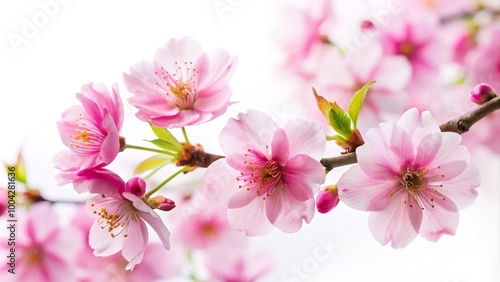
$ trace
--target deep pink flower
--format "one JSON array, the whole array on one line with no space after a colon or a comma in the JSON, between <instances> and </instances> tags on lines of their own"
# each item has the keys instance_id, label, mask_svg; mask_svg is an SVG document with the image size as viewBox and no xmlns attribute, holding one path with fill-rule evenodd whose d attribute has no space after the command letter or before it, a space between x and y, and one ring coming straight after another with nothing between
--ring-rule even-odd
<instances>
[{"instance_id":1,"label":"deep pink flower","mask_svg":"<svg viewBox=\"0 0 500 282\"><path fill-rule=\"evenodd\" d=\"M231 226L237 230L245 230L247 235L262 235L271 231L274 226L285 232L297 232L300 228L304 219L308 224L314 213L314 200L313 196L319 189L325 178L324 169L318 161L322 156L325 146L325 137L319 125L300 120L286 123L282 129L267 115L258 111L252 110L245 114L239 114L237 119L230 119L220 134L220 144L225 154L226 158L214 162L207 170L204 177L205 187L204 191L207 198L219 206L228 209L228 218Z\"/></svg>"},{"instance_id":2,"label":"deep pink flower","mask_svg":"<svg viewBox=\"0 0 500 282\"><path fill-rule=\"evenodd\" d=\"M89 83L82 86L81 93L76 94L77 98L83 105L75 105L66 110L62 116L62 120L57 123L60 136L63 142L69 149L58 153L54 158L54 163L56 168L61 170L61 174L57 176L59 185L70 183L74 176L79 170L99 166L105 166L112 162L118 154L120 147L119 135L123 122L123 105L120 99L117 84L112 84L112 93L109 92L105 85L98 83Z\"/></svg>"},{"instance_id":3,"label":"deep pink flower","mask_svg":"<svg viewBox=\"0 0 500 282\"><path fill-rule=\"evenodd\" d=\"M22 213L19 217L17 224L15 245L7 246L7 239L1 239L6 245L2 244L2 253L6 256L10 254L10 249L15 247L15 275L6 271L10 268L6 263L8 259L3 258L4 263L2 263L0 277L0 281L18 281L57 282L76 281L77 266L74 262L77 254L83 246L82 242L81 234L76 228L72 227L61 228L59 225L59 219L49 203L38 203L33 205L27 213Z\"/></svg>"},{"instance_id":4,"label":"deep pink flower","mask_svg":"<svg viewBox=\"0 0 500 282\"><path fill-rule=\"evenodd\" d=\"M145 221L156 231L165 249L170 249L169 237L170 233L160 218L141 198L145 191L145 182L139 178L133 178L126 183L117 175L111 172L103 170L89 170L78 172L78 177L82 178L79 185L87 185L90 192L100 194L89 199L86 204L87 211L95 220L90 232L89 242L96 256L108 256L116 253L121 250L123 257L129 262L126 269L130 270L143 259L144 251L148 242L148 231Z\"/></svg>"},{"instance_id":5,"label":"deep pink flower","mask_svg":"<svg viewBox=\"0 0 500 282\"><path fill-rule=\"evenodd\" d=\"M454 235L457 227L459 218L458 209L472 203L477 196L476 188L480 185L479 171L469 163L470 156L466 147L458 144L462 141L459 134L447 132L440 132L438 125L427 111L421 114L414 108L405 113L397 123L383 123L379 127L369 130L365 137L365 144L357 149L358 165L353 166L341 178L338 184L341 200L349 206L359 210L370 211L369 226L374 237L382 244L390 242L392 247L397 248L405 247L419 234L427 240L436 241L444 234Z\"/></svg>"},{"instance_id":6,"label":"deep pink flower","mask_svg":"<svg viewBox=\"0 0 500 282\"><path fill-rule=\"evenodd\" d=\"M134 96L127 101L140 110L135 114L141 121L150 121L154 124L161 127L175 128L207 122L223 114L231 103L229 102L232 92L228 82L232 75L237 64L236 57L228 55L226 51L219 49L205 54L198 43L189 37L178 39L172 39L156 51L153 62L144 61L130 68L130 74L123 74L125 85Z\"/></svg>"},{"instance_id":7,"label":"deep pink flower","mask_svg":"<svg viewBox=\"0 0 500 282\"><path fill-rule=\"evenodd\" d=\"M439 36L439 21L438 16L424 13L419 15L406 14L401 17L393 19L390 25L385 26L382 30L381 38L385 54L392 55L404 55L408 59L412 66L412 79L413 85L418 85L422 82L430 83L429 81L436 80L440 65L448 58L448 51Z\"/></svg>"}]
</instances>

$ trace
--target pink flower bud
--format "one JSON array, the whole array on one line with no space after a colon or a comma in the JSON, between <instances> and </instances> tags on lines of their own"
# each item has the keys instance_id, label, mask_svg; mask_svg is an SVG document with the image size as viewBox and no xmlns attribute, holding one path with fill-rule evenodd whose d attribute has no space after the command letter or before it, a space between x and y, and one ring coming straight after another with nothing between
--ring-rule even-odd
<instances>
[{"instance_id":1,"label":"pink flower bud","mask_svg":"<svg viewBox=\"0 0 500 282\"><path fill-rule=\"evenodd\" d=\"M497 97L496 93L492 86L489 85L484 83L483 83L476 85L473 90L470 91L470 97L471 101L477 104L481 105L494 98Z\"/></svg>"},{"instance_id":2,"label":"pink flower bud","mask_svg":"<svg viewBox=\"0 0 500 282\"><path fill-rule=\"evenodd\" d=\"M364 30L370 30L370 31L375 29L375 26L373 22L369 20L363 20L361 23L361 29Z\"/></svg>"},{"instance_id":3,"label":"pink flower bud","mask_svg":"<svg viewBox=\"0 0 500 282\"><path fill-rule=\"evenodd\" d=\"M162 196L155 196L155 197L148 199L148 205L153 209L158 209L164 211L169 211L176 207L175 203L173 200L166 198Z\"/></svg>"},{"instance_id":4,"label":"pink flower bud","mask_svg":"<svg viewBox=\"0 0 500 282\"><path fill-rule=\"evenodd\" d=\"M322 213L326 213L330 211L334 208L336 207L339 202L339 197L338 192L337 185L330 185L325 187L325 189L319 192L317 197L316 204L316 205L318 212Z\"/></svg>"},{"instance_id":5,"label":"pink flower bud","mask_svg":"<svg viewBox=\"0 0 500 282\"><path fill-rule=\"evenodd\" d=\"M141 197L144 195L146 188L146 183L143 179L138 177L134 177L127 181L125 190L137 196L137 197Z\"/></svg>"}]
</instances>

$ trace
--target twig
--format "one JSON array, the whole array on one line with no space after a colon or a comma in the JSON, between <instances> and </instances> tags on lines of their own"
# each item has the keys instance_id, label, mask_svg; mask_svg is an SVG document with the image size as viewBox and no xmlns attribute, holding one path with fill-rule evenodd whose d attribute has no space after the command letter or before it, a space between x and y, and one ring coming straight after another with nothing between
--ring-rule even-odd
<instances>
[{"instance_id":1,"label":"twig","mask_svg":"<svg viewBox=\"0 0 500 282\"><path fill-rule=\"evenodd\" d=\"M466 132L477 122L493 112L500 109L500 96L493 99L480 106L476 109L457 118L449 121L441 125L439 129L443 132L455 132L461 134ZM356 153L354 152L334 157L320 159L320 163L324 166L327 171L331 171L334 168L357 163ZM197 151L190 160L181 165L186 165L202 167L207 167L212 163L225 156L215 155L201 151Z\"/></svg>"}]
</instances>

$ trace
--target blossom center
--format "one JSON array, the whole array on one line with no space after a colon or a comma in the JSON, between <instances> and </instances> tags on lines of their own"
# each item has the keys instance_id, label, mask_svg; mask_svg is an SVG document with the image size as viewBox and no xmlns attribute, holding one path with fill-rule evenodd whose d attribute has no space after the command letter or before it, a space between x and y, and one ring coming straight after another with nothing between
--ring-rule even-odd
<instances>
[{"instance_id":1,"label":"blossom center","mask_svg":"<svg viewBox=\"0 0 500 282\"><path fill-rule=\"evenodd\" d=\"M402 183L407 189L412 190L420 190L426 187L426 184L424 180L425 174L417 171L413 171L415 172L407 172L402 178Z\"/></svg>"},{"instance_id":2,"label":"blossom center","mask_svg":"<svg viewBox=\"0 0 500 282\"><path fill-rule=\"evenodd\" d=\"M110 204L110 205L103 206L93 211L93 213L102 218L98 222L101 229L105 230L105 229L109 232L111 237L114 238L122 233L125 226L129 220L130 213L136 210L131 202L126 202L129 204L114 205ZM104 194L99 195L104 199L107 196ZM127 238L128 234L123 234L123 237ZM91 204L91 207L95 207L95 204Z\"/></svg>"},{"instance_id":3,"label":"blossom center","mask_svg":"<svg viewBox=\"0 0 500 282\"><path fill-rule=\"evenodd\" d=\"M218 232L217 228L213 223L209 222L202 224L200 228L202 233L208 237L209 237L213 238L217 236Z\"/></svg>"},{"instance_id":4,"label":"blossom center","mask_svg":"<svg viewBox=\"0 0 500 282\"><path fill-rule=\"evenodd\" d=\"M43 254L39 248L37 247L32 247L27 250L27 252L26 257L29 264L38 264L42 262L43 258Z\"/></svg>"},{"instance_id":5,"label":"blossom center","mask_svg":"<svg viewBox=\"0 0 500 282\"><path fill-rule=\"evenodd\" d=\"M159 76L164 82L164 86L166 86L166 93L167 101L181 110L193 109L193 106L196 99L197 90L196 85L197 82L196 77L199 72L192 66L193 62L184 62L184 64L179 64L178 62L174 62L175 66L175 73L172 73L166 70L162 67Z\"/></svg>"},{"instance_id":6,"label":"blossom center","mask_svg":"<svg viewBox=\"0 0 500 282\"><path fill-rule=\"evenodd\" d=\"M244 182L238 187L241 188L245 187L249 191L254 191L259 197L263 196L264 201L266 197L267 197L272 195L277 187L283 188L283 182L282 167L276 162L268 159L261 153L254 150L248 149L248 151L245 155L249 161L244 160L245 170L239 173L242 175L236 179L240 182Z\"/></svg>"},{"instance_id":7,"label":"blossom center","mask_svg":"<svg viewBox=\"0 0 500 282\"><path fill-rule=\"evenodd\" d=\"M402 42L399 46L399 50L400 54L401 54L409 58L410 57L414 54L415 50L415 48L412 43L406 42Z\"/></svg>"},{"instance_id":8,"label":"blossom center","mask_svg":"<svg viewBox=\"0 0 500 282\"><path fill-rule=\"evenodd\" d=\"M88 125L84 122L84 118L82 114L79 114L75 122L75 126L77 127L72 129L77 133L75 134L71 134L69 137L75 141L70 143L71 148L81 148L82 146L86 147L90 147L92 140L93 134L87 131L87 128L84 128ZM82 129L80 128L85 127Z\"/></svg>"}]
</instances>

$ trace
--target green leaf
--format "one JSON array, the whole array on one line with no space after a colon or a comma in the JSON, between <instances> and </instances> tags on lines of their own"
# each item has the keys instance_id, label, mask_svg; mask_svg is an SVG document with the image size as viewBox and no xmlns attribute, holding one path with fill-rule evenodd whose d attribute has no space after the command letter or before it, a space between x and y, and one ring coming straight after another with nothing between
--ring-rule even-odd
<instances>
[{"instance_id":1,"label":"green leaf","mask_svg":"<svg viewBox=\"0 0 500 282\"><path fill-rule=\"evenodd\" d=\"M154 133L159 139L171 144L175 147L175 152L179 152L184 150L182 145L170 132L170 131L164 128L158 127L154 125L151 122L149 123Z\"/></svg>"},{"instance_id":2,"label":"green leaf","mask_svg":"<svg viewBox=\"0 0 500 282\"><path fill-rule=\"evenodd\" d=\"M351 119L355 130L357 127L357 120L364 100L368 90L375 82L376 81L373 81L367 84L366 84L357 91L352 98L349 104L348 109L348 114Z\"/></svg>"},{"instance_id":3,"label":"green leaf","mask_svg":"<svg viewBox=\"0 0 500 282\"><path fill-rule=\"evenodd\" d=\"M160 148L164 149L168 151L174 152L178 152L179 148L173 144L160 139L155 139L153 140L145 140L145 141L153 143L155 145Z\"/></svg>"},{"instance_id":4,"label":"green leaf","mask_svg":"<svg viewBox=\"0 0 500 282\"><path fill-rule=\"evenodd\" d=\"M15 177L16 181L20 183L27 184L27 178L26 169L23 157L22 156L22 152L19 152L18 155L16 163L12 165L6 165L4 164L7 173L11 173L13 172L9 170L10 166L15 168L14 174L15 172Z\"/></svg>"},{"instance_id":5,"label":"green leaf","mask_svg":"<svg viewBox=\"0 0 500 282\"><path fill-rule=\"evenodd\" d=\"M134 174L140 174L147 171L167 164L172 162L174 158L171 156L159 155L155 155L153 156L148 158L138 164L134 171Z\"/></svg>"},{"instance_id":6,"label":"green leaf","mask_svg":"<svg viewBox=\"0 0 500 282\"><path fill-rule=\"evenodd\" d=\"M329 112L329 122L332 127L336 132L342 136L347 138L351 133L351 120L347 114L334 102L332 107Z\"/></svg>"}]
</instances>

